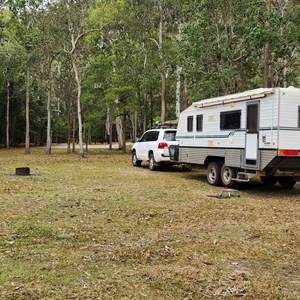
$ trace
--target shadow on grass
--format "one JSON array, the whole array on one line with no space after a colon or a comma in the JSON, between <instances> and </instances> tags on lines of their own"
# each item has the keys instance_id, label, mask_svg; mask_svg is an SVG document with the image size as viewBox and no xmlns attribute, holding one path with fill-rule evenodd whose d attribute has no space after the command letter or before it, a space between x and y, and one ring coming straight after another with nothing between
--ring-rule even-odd
<instances>
[{"instance_id":1,"label":"shadow on grass","mask_svg":"<svg viewBox=\"0 0 300 300\"><path fill-rule=\"evenodd\" d=\"M294 188L284 188L277 183L276 185L272 186L267 186L262 183L259 178L255 178L245 183L238 183L235 189L249 193L254 193L258 194L262 197L279 196L285 197L296 196L300 196L300 183L296 184ZM185 169L180 166L176 165L171 165L169 166L165 166L157 168L154 172L165 173L172 173L181 173L180 178L190 180L192 185L196 181L208 186L210 185L207 182L206 175L206 171L203 169L190 171ZM148 168L148 164L143 164L140 168L147 170ZM218 187L222 189L222 186ZM152 173L153 171L148 170Z\"/></svg>"},{"instance_id":2,"label":"shadow on grass","mask_svg":"<svg viewBox=\"0 0 300 300\"><path fill-rule=\"evenodd\" d=\"M272 186L267 186L262 183L257 177L251 181L243 183L238 183L234 188L239 190L251 193L252 192L261 194L262 197L267 196L277 196L282 195L283 197L288 196L286 197L293 196L300 196L300 183L297 183L294 188L285 188L281 186L277 183L276 185ZM171 172L178 172L182 173L182 178L188 179L192 181L200 182L208 185L206 177L205 170L200 170L189 172L179 167L169 167L164 171Z\"/></svg>"},{"instance_id":3,"label":"shadow on grass","mask_svg":"<svg viewBox=\"0 0 300 300\"><path fill-rule=\"evenodd\" d=\"M175 166L169 165L165 165L167 166L163 166L157 167L155 171L150 171L149 169L149 172L153 172L168 173L186 173L190 171L184 170L181 166L173 165ZM150 168L149 167L148 163L143 163L141 166L141 168L146 170Z\"/></svg>"}]
</instances>

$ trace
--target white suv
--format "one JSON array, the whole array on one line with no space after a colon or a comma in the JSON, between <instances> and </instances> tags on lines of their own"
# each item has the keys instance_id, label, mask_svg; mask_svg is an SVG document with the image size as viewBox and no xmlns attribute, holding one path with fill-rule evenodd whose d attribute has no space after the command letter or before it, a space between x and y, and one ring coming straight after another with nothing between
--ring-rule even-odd
<instances>
[{"instance_id":1,"label":"white suv","mask_svg":"<svg viewBox=\"0 0 300 300\"><path fill-rule=\"evenodd\" d=\"M133 166L140 166L143 161L149 161L149 170L155 170L157 166L162 166L160 165L171 163L169 153L169 146L173 145L177 145L180 143L176 139L176 129L152 129L145 132L141 138L135 143L133 145L131 149L132 157L132 162Z\"/></svg>"}]
</instances>

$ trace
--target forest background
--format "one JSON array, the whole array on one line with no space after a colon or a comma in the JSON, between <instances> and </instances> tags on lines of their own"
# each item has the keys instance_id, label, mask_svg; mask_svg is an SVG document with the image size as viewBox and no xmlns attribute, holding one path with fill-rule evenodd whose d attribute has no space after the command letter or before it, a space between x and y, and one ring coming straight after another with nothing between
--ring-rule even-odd
<instances>
[{"instance_id":1,"label":"forest background","mask_svg":"<svg viewBox=\"0 0 300 300\"><path fill-rule=\"evenodd\" d=\"M241 1L237 0L80 0L1 0L0 7L0 143L1 147L25 146L25 153L29 154L31 145L45 145L45 153L50 155L52 142L67 142L69 152L75 151L75 144L79 143L79 155L84 156L84 143L119 141L119 149L125 150L127 138L133 140L156 122L176 119L181 111L194 101L260 87L279 87L299 86L300 76L300 57L299 53L300 37L300 0Z\"/></svg>"}]
</instances>

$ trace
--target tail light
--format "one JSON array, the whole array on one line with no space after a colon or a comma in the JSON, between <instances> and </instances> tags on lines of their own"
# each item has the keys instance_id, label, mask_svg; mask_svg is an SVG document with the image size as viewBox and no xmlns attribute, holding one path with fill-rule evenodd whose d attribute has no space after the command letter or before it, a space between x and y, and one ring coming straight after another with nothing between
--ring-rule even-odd
<instances>
[{"instance_id":1,"label":"tail light","mask_svg":"<svg viewBox=\"0 0 300 300\"><path fill-rule=\"evenodd\" d=\"M158 149L161 149L168 148L168 144L165 142L160 142L158 145Z\"/></svg>"},{"instance_id":2,"label":"tail light","mask_svg":"<svg viewBox=\"0 0 300 300\"><path fill-rule=\"evenodd\" d=\"M281 156L298 156L299 150L293 150L283 149L279 149L278 151L278 155Z\"/></svg>"}]
</instances>

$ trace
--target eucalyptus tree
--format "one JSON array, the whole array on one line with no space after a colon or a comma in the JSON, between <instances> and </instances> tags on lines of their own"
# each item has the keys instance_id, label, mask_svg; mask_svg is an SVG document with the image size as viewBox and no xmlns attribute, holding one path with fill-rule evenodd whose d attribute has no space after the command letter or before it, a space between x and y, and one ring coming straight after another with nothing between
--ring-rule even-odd
<instances>
[{"instance_id":1,"label":"eucalyptus tree","mask_svg":"<svg viewBox=\"0 0 300 300\"><path fill-rule=\"evenodd\" d=\"M169 37L167 34L166 30L168 27L166 23L170 10L170 6L168 1L161 1L151 0L146 2L142 2L136 1L135 5L141 6L139 12L142 12L144 16L147 15L151 16L144 19L148 21L148 31L147 29L148 36L145 37L152 41L153 41L157 48L157 53L159 61L158 65L158 69L161 82L161 100L160 121L163 122L167 119L167 105L166 92L167 84L166 82L168 74L171 65L167 63L166 56L166 50ZM156 24L156 28L152 26Z\"/></svg>"},{"instance_id":2,"label":"eucalyptus tree","mask_svg":"<svg viewBox=\"0 0 300 300\"><path fill-rule=\"evenodd\" d=\"M54 118L54 122L58 123L60 118L65 117L67 123L66 128L67 135L66 139L67 143L67 153L75 152L76 119L77 111L75 102L76 96L76 86L71 65L70 62L68 53L62 52L59 56L59 60L55 61L54 68L55 69L54 84L53 83L54 90L57 100ZM63 105L60 105L62 99L63 101ZM65 110L63 109L65 106Z\"/></svg>"},{"instance_id":3,"label":"eucalyptus tree","mask_svg":"<svg viewBox=\"0 0 300 300\"><path fill-rule=\"evenodd\" d=\"M60 7L57 3L53 2L46 2L43 6L38 15L39 43L39 48L43 57L41 58L42 64L42 70L45 70L44 74L47 79L46 81L47 91L47 138L45 154L51 154L52 134L52 129L51 125L52 119L53 78L53 64L58 55L63 52L63 42L65 41L67 30L66 32L65 20L62 15L60 11Z\"/></svg>"},{"instance_id":4,"label":"eucalyptus tree","mask_svg":"<svg viewBox=\"0 0 300 300\"><path fill-rule=\"evenodd\" d=\"M6 25L10 19L10 12L2 6L2 3L0 6L0 58L1 64L0 71L2 76L0 78L3 79L3 82L5 86L6 94L6 137L5 144L8 149L10 145L10 126L9 128L10 122L10 88L12 75L8 66L11 65L12 59L11 50L11 46L4 37L4 32ZM2 79L1 81L2 84Z\"/></svg>"},{"instance_id":5,"label":"eucalyptus tree","mask_svg":"<svg viewBox=\"0 0 300 300\"><path fill-rule=\"evenodd\" d=\"M102 102L107 112L107 134L109 138L110 149L111 147L112 127L114 118L118 136L119 150L126 151L126 146L125 141L126 109L128 101L128 94L131 94L132 88L132 77L128 76L131 64L127 62L132 56L128 54L133 52L131 46L133 46L132 40L128 32L128 22L130 22L130 18L125 10L125 1L104 1L99 3L90 16L90 22L103 29L91 35L90 43L94 45L94 52L97 58L97 62L94 62L93 65L103 66L95 73L99 73L96 77L99 82L95 82L96 86L101 88L103 94ZM105 73L105 78L100 75Z\"/></svg>"},{"instance_id":6,"label":"eucalyptus tree","mask_svg":"<svg viewBox=\"0 0 300 300\"><path fill-rule=\"evenodd\" d=\"M36 66L35 63L37 63L36 58L37 49L35 48L38 38L38 34L36 24L38 12L43 4L42 0L31 1L27 0L20 1L18 0L8 0L4 3L11 13L10 25L6 33L7 38L19 51L20 56L24 62L23 66L25 75L25 112L26 117L25 142L25 154L30 154L30 95L31 73Z\"/></svg>"},{"instance_id":7,"label":"eucalyptus tree","mask_svg":"<svg viewBox=\"0 0 300 300\"><path fill-rule=\"evenodd\" d=\"M11 100L13 92L13 86L14 84L13 79L15 75L14 73L18 69L17 64L17 58L19 57L12 55L14 54L14 50L11 44L6 41L1 41L0 59L2 63L1 66L3 78L3 82L5 86L6 96L6 137L5 142L7 150L10 146L10 127L11 119L10 121L11 113L10 115L11 107L10 109L11 104Z\"/></svg>"},{"instance_id":8,"label":"eucalyptus tree","mask_svg":"<svg viewBox=\"0 0 300 300\"><path fill-rule=\"evenodd\" d=\"M74 75L75 80L77 88L77 113L78 123L79 153L79 157L84 157L83 138L83 132L81 104L81 98L82 94L81 85L82 81L77 59L79 54L79 43L86 34L99 29L87 29L86 26L87 25L86 20L90 10L93 5L93 0L81 0L77 1L69 0L61 0L64 6L63 10L65 11L68 25L69 39L70 43L67 51L69 53Z\"/></svg>"},{"instance_id":9,"label":"eucalyptus tree","mask_svg":"<svg viewBox=\"0 0 300 300\"><path fill-rule=\"evenodd\" d=\"M203 98L240 91L261 86L288 85L287 79L293 76L289 71L295 55L298 51L299 39L299 16L299 9L295 1L289 0L259 1L238 1L202 0L197 2L191 1L186 8L186 21L183 25L183 32L180 51L182 59L190 77L190 94L195 98Z\"/></svg>"},{"instance_id":10,"label":"eucalyptus tree","mask_svg":"<svg viewBox=\"0 0 300 300\"><path fill-rule=\"evenodd\" d=\"M269 86L269 40L267 40L264 47L264 56L263 60L264 66L263 85L266 88L270 87ZM271 0L266 0L266 12L267 12L266 16L266 20L265 25L268 30L270 26L269 18L271 13L271 8L272 4Z\"/></svg>"},{"instance_id":11,"label":"eucalyptus tree","mask_svg":"<svg viewBox=\"0 0 300 300\"><path fill-rule=\"evenodd\" d=\"M137 97L137 106L136 111L133 116L133 137L137 136L138 132L145 131L147 127L153 125L153 119L156 114L158 114L160 119L161 111L161 106L159 103L159 99L161 99L161 88L159 88L160 74L158 68L159 65L158 60L157 49L158 24L156 18L157 14L153 15L153 7L152 2L133 1L135 0L126 2L126 14L131 16L130 20L127 24L126 31L131 41L131 56L133 59L131 66ZM154 107L158 106L158 112L155 111Z\"/></svg>"},{"instance_id":12,"label":"eucalyptus tree","mask_svg":"<svg viewBox=\"0 0 300 300\"><path fill-rule=\"evenodd\" d=\"M286 87L290 84L294 84L297 73L293 66L296 56L299 52L300 32L299 34L300 18L300 3L296 0L273 0L270 6L270 14L269 18L270 28L268 36L269 36L269 58L268 62L269 68L269 72L265 74L265 82L269 84L269 86L279 86Z\"/></svg>"},{"instance_id":13,"label":"eucalyptus tree","mask_svg":"<svg viewBox=\"0 0 300 300\"><path fill-rule=\"evenodd\" d=\"M264 44L264 40L262 34L264 31L264 23L262 22L265 11L265 5L252 1L247 2L230 0L225 2L220 0L202 0L198 2L189 1L189 5L186 6L186 21L183 25L183 30L180 53L182 59L190 77L190 87L192 98L198 98L209 97L216 95L225 94L245 89L251 87L253 79L257 73L261 64L261 50Z\"/></svg>"},{"instance_id":14,"label":"eucalyptus tree","mask_svg":"<svg viewBox=\"0 0 300 300\"><path fill-rule=\"evenodd\" d=\"M127 3L128 8L134 16L135 24L131 33L136 39L136 43L140 44L141 53L145 59L142 65L144 69L141 75L145 74L145 79L143 85L144 103L147 103L149 98L152 107L159 103L159 115L157 120L164 121L172 115L167 105L172 105L171 100L175 99L175 90L170 93L170 88L173 84L175 77L173 73L181 68L180 63L177 59L175 51L175 44L176 36L180 30L182 17L181 12L181 1L155 0L144 1L134 0L129 0ZM159 99L156 99L156 93L158 85L158 80L160 80L160 86ZM144 119L144 130L146 126L145 117ZM178 71L178 78L180 74Z\"/></svg>"}]
</instances>

